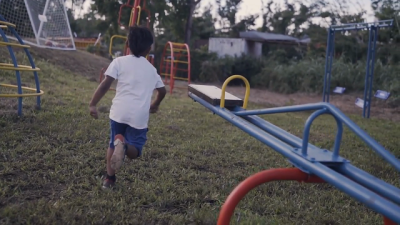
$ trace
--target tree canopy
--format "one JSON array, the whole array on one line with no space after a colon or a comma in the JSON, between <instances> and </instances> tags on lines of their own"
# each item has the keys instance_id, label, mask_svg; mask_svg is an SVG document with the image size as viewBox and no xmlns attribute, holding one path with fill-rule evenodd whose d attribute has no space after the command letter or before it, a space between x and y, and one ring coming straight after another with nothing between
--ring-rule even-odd
<instances>
[{"instance_id":1,"label":"tree canopy","mask_svg":"<svg viewBox=\"0 0 400 225\"><path fill-rule=\"evenodd\" d=\"M284 1L262 0L262 13L252 13L239 20L237 14L243 4L243 0L216 0L215 4L200 8L201 0L147 0L146 7L151 14L142 13L142 23L150 16L150 27L156 34L189 44L198 39L206 39L212 36L220 36L237 37L239 32L253 29L265 32L270 32L300 37L306 34L314 40L322 41L325 36L318 33L325 30L324 25L343 23L361 22L365 20L367 12L357 0L348 1L344 0L334 1L314 0L302 1L298 0ZM107 36L124 32L118 24L119 11L121 4L126 4L129 0L110 1L94 0L89 11L81 18L72 18L76 11L81 11L85 0L72 0L72 7L68 7L72 30L82 36L90 36L96 33L105 33ZM394 28L384 34L380 41L400 41L399 28L400 21L399 16L400 0L372 0L371 3L376 19L395 19ZM121 25L127 26L131 10L127 8L123 12L121 19ZM257 18L263 19L261 26L255 27ZM131 5L135 0L130 0Z\"/></svg>"}]
</instances>

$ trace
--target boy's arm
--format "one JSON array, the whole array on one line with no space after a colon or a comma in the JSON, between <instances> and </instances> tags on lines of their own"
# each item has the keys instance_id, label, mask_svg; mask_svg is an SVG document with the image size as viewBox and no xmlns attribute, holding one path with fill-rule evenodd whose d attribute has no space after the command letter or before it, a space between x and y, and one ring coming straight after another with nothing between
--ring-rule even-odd
<instances>
[{"instance_id":1,"label":"boy's arm","mask_svg":"<svg viewBox=\"0 0 400 225\"><path fill-rule=\"evenodd\" d=\"M153 101L152 106L158 108L158 107L166 95L166 89L163 81L162 80L160 75L158 74L156 69L154 69L155 74L156 78L157 82L156 80L155 89L158 91L156 99Z\"/></svg>"},{"instance_id":2,"label":"boy's arm","mask_svg":"<svg viewBox=\"0 0 400 225\"><path fill-rule=\"evenodd\" d=\"M93 96L89 105L91 107L95 107L101 99L107 92L110 88L112 84L115 79L109 76L105 76L105 78L100 84L96 90Z\"/></svg>"},{"instance_id":3,"label":"boy's arm","mask_svg":"<svg viewBox=\"0 0 400 225\"><path fill-rule=\"evenodd\" d=\"M152 105L155 106L159 106L162 101L166 95L166 88L164 87L159 87L161 88L156 88L157 92L157 96L155 100L153 101Z\"/></svg>"}]
</instances>

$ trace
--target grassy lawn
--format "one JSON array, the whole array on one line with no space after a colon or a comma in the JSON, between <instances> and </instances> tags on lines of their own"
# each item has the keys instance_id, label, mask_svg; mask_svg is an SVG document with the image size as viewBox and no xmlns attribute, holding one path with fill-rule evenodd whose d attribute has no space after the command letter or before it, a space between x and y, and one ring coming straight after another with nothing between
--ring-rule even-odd
<instances>
[{"instance_id":1,"label":"grassy lawn","mask_svg":"<svg viewBox=\"0 0 400 225\"><path fill-rule=\"evenodd\" d=\"M151 115L149 138L141 159L127 162L117 177L118 185L114 191L101 190L101 178L105 173L105 155L109 138L108 111L113 95L112 91L100 102L101 114L100 120L92 120L88 113L88 103L97 84L79 75L63 71L42 61L36 63L42 70L40 76L42 88L45 92L41 111L34 110L35 98L24 99L24 118L17 118L15 109L16 99L0 99L0 224L215 224L222 204L233 188L250 175L265 169L291 166L285 159L253 138L183 95L167 96L158 114ZM382 217L327 184L301 184L294 182L276 182L265 184L249 193L237 208L234 220L244 224L382 224ZM350 160L357 166L395 185L400 187L398 173L350 132L346 128L342 144L341 155ZM350 117L380 143L400 157L399 139L400 125L386 121L373 119L366 120L357 115ZM331 148L336 130L335 121L329 117L321 117L313 125L310 142L320 147ZM300 137L309 113L296 113L265 116L269 121ZM14 74L0 71L0 82L15 82ZM32 74L23 74L23 84L33 86ZM250 105L250 109L263 107L258 105Z\"/></svg>"}]
</instances>

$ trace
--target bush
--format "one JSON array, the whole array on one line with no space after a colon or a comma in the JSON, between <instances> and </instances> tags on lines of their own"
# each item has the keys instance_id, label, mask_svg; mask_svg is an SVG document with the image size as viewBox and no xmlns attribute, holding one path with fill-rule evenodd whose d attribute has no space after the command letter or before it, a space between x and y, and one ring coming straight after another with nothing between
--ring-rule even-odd
<instances>
[{"instance_id":1,"label":"bush","mask_svg":"<svg viewBox=\"0 0 400 225\"><path fill-rule=\"evenodd\" d=\"M264 65L264 60L260 59L256 59L249 56L243 55L239 57L232 57L228 56L219 59L215 56L210 60L203 62L201 66L201 70L199 78L199 81L206 82L224 82L229 76L237 74L244 76L246 79L251 80L253 76L261 72ZM235 80L230 84L237 84L242 83L240 80Z\"/></svg>"},{"instance_id":2,"label":"bush","mask_svg":"<svg viewBox=\"0 0 400 225\"><path fill-rule=\"evenodd\" d=\"M325 70L325 59L321 57L311 57L298 61L292 60L284 63L276 57L272 57L269 59L256 59L246 56L236 57L238 58L228 57L206 61L202 64L199 81L206 82L224 82L226 78L232 75L237 74L245 76L250 82L253 87L262 88L266 88L272 91L286 94L299 92L318 93L322 93L323 87L323 78ZM353 63L349 63L348 58L343 55L340 59L335 59L332 66L331 85L330 84L331 92L334 87L339 86L346 87L348 91L364 91L366 68L366 63L364 60ZM387 64L377 59L375 66L373 85L373 93L377 90L384 90L391 92L391 98L387 101L392 105L400 105L400 66ZM232 81L233 85L241 83L239 79L237 83ZM278 52L276 55L282 54Z\"/></svg>"},{"instance_id":3,"label":"bush","mask_svg":"<svg viewBox=\"0 0 400 225\"><path fill-rule=\"evenodd\" d=\"M103 57L108 58L109 56L108 48L104 46L99 46L89 45L88 47L87 45L86 51L90 53L98 55Z\"/></svg>"},{"instance_id":4,"label":"bush","mask_svg":"<svg viewBox=\"0 0 400 225\"><path fill-rule=\"evenodd\" d=\"M200 49L196 49L191 51L191 80L195 81L212 82L215 80L210 80L203 75L201 73L207 69L203 69L204 64L215 61L217 59L217 55L214 53L209 53L207 47L201 47Z\"/></svg>"}]
</instances>

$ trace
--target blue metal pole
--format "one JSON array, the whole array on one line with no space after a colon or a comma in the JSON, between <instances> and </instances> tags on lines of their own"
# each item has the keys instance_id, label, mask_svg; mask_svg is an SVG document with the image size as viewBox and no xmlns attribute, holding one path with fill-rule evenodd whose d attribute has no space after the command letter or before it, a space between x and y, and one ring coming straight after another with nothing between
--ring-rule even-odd
<instances>
[{"instance_id":1,"label":"blue metal pole","mask_svg":"<svg viewBox=\"0 0 400 225\"><path fill-rule=\"evenodd\" d=\"M303 133L302 149L302 153L303 155L307 155L307 151L309 143L309 135L312 123L316 118L323 114L329 113L330 114L327 108L326 108L319 110L310 115L305 124L305 127ZM335 119L337 123L337 132L334 145L333 157L335 157L335 158L339 156L340 144L342 138L343 128L342 122L336 117L335 116L331 114Z\"/></svg>"},{"instance_id":2,"label":"blue metal pole","mask_svg":"<svg viewBox=\"0 0 400 225\"><path fill-rule=\"evenodd\" d=\"M326 97L327 79L329 65L328 67L329 60L330 50L331 47L330 44L331 34L330 36L331 30L331 28L329 28L328 31L327 39L326 56L325 68L323 80L323 100L321 101L325 102Z\"/></svg>"},{"instance_id":3,"label":"blue metal pole","mask_svg":"<svg viewBox=\"0 0 400 225\"><path fill-rule=\"evenodd\" d=\"M269 133L275 137L288 144L295 148L301 148L302 146L302 139L292 134L291 134L284 130L276 126L257 116L243 116L242 118L255 125L261 129ZM315 146L311 144L308 144L308 148L318 149L320 149Z\"/></svg>"},{"instance_id":4,"label":"blue metal pole","mask_svg":"<svg viewBox=\"0 0 400 225\"><path fill-rule=\"evenodd\" d=\"M22 87L21 82L20 71L16 69L15 74L16 72L17 88L18 94L22 94ZM18 66L17 60L14 54L13 50L11 46L7 46L10 56L14 66L15 67L17 68ZM18 97L18 116L21 116L22 114L22 97ZM0 29L0 34L4 41L5 42L9 42L9 40L2 29ZM0 20L6 22L4 18L0 15Z\"/></svg>"},{"instance_id":5,"label":"blue metal pole","mask_svg":"<svg viewBox=\"0 0 400 225\"><path fill-rule=\"evenodd\" d=\"M188 93L190 97L226 120L239 128L284 156L296 164L301 166L322 179L364 204L370 208L396 222L400 222L400 207L392 202L391 202L340 174L318 162L313 163L302 157L292 152L290 146L286 144L252 124L239 117L235 117L233 113L226 109L222 109L214 106L205 101L192 93Z\"/></svg>"},{"instance_id":6,"label":"blue metal pole","mask_svg":"<svg viewBox=\"0 0 400 225\"><path fill-rule=\"evenodd\" d=\"M392 166L394 166L396 170L400 172L400 160L397 159L392 153L388 151L381 145L370 136L363 130L338 109L334 106L329 104L325 104L331 113L341 121L352 131L360 138L378 154L384 159L389 162ZM325 103L320 103L323 104Z\"/></svg>"},{"instance_id":7,"label":"blue metal pole","mask_svg":"<svg viewBox=\"0 0 400 225\"><path fill-rule=\"evenodd\" d=\"M368 118L366 114L367 110L367 107L370 107L370 102L368 98L369 97L369 93L368 93L370 88L369 85L371 61L373 48L372 46L374 34L373 36L373 27L372 25L369 29L368 51L367 57L366 70L365 78L364 91L364 95L363 114L363 118Z\"/></svg>"},{"instance_id":8,"label":"blue metal pole","mask_svg":"<svg viewBox=\"0 0 400 225\"><path fill-rule=\"evenodd\" d=\"M387 183L376 177L348 163L347 164L343 164L338 168L338 172L342 173L342 174L360 184L370 189L388 199L400 205L400 189L392 185Z\"/></svg>"},{"instance_id":9,"label":"blue metal pole","mask_svg":"<svg viewBox=\"0 0 400 225\"><path fill-rule=\"evenodd\" d=\"M375 62L376 50L376 45L378 33L378 28L375 26L374 26L370 29L374 31L373 36L373 41L371 53L372 54L371 57L372 57L371 62L369 74L369 78L368 91L369 89L368 97L368 101L369 103L367 109L367 118L370 118L370 110L371 106L372 96L373 88L372 90L373 85L374 71Z\"/></svg>"},{"instance_id":10,"label":"blue metal pole","mask_svg":"<svg viewBox=\"0 0 400 225\"><path fill-rule=\"evenodd\" d=\"M40 93L40 83L37 71L33 71L34 79L35 79L36 91L38 93ZM34 61L28 49L26 48L24 48L24 50L27 56L29 61L32 68L36 68ZM10 30L17 39L18 40L20 44L24 45L25 44L24 41L23 41L15 30L15 29L11 27ZM37 108L40 109L41 107L41 97L39 94L37 97Z\"/></svg>"},{"instance_id":11,"label":"blue metal pole","mask_svg":"<svg viewBox=\"0 0 400 225\"><path fill-rule=\"evenodd\" d=\"M303 133L302 153L302 155L306 156L307 154L308 143L311 125L314 120L319 116L328 112L329 111L325 108L324 108L317 111L310 115L305 124L305 127Z\"/></svg>"},{"instance_id":12,"label":"blue metal pole","mask_svg":"<svg viewBox=\"0 0 400 225\"><path fill-rule=\"evenodd\" d=\"M272 108L263 109L251 110L245 110L233 112L235 115L240 116L257 115L274 114L279 113L298 112L307 111L323 109L329 103L309 103L311 104L306 104L298 106L297 105L293 106L276 107Z\"/></svg>"},{"instance_id":13,"label":"blue metal pole","mask_svg":"<svg viewBox=\"0 0 400 225\"><path fill-rule=\"evenodd\" d=\"M330 81L332 66L333 55L334 49L334 45L335 31L331 28L329 28L328 31L327 45L326 54L325 73L324 74L323 95L323 102L329 102L330 86Z\"/></svg>"},{"instance_id":14,"label":"blue metal pole","mask_svg":"<svg viewBox=\"0 0 400 225\"><path fill-rule=\"evenodd\" d=\"M314 103L312 104L308 104L297 106L291 106L272 108L267 109L251 110L245 110L233 112L235 115L240 116L258 115L279 113L296 112L313 110L317 110L327 108L332 115L341 121L377 153L392 165L400 172L400 162L393 154L388 151L371 137L363 130L359 127L339 110L334 106L328 103Z\"/></svg>"},{"instance_id":15,"label":"blue metal pole","mask_svg":"<svg viewBox=\"0 0 400 225\"><path fill-rule=\"evenodd\" d=\"M388 184L366 172L348 163L346 163L338 168L338 171L351 179L364 186L365 186L383 196L399 204L400 204L400 190L396 187L392 185ZM291 134L284 130L268 122L257 116L244 116L242 118L255 125L274 136L283 141L296 148L301 148L302 144L302 139L296 136ZM319 149L319 148L309 143L308 144L308 148ZM339 119L337 120L341 123ZM334 153L335 156L335 150Z\"/></svg>"},{"instance_id":16,"label":"blue metal pole","mask_svg":"<svg viewBox=\"0 0 400 225\"><path fill-rule=\"evenodd\" d=\"M329 102L330 100L330 88L332 73L333 60L334 56L335 48L335 40L334 42L335 36L335 31L333 30L331 30L331 37L332 35L331 42L330 57L329 66L329 70L327 88L327 101L325 102Z\"/></svg>"}]
</instances>

